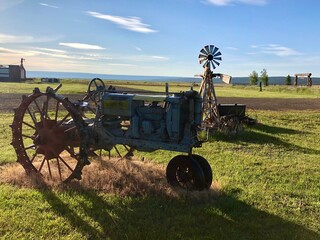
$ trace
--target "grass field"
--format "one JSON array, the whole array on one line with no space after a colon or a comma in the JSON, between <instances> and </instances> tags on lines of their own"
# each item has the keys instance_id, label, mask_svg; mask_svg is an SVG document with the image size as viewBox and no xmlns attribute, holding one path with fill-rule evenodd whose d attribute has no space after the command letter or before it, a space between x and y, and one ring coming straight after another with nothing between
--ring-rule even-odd
<instances>
[{"instance_id":1,"label":"grass field","mask_svg":"<svg viewBox=\"0 0 320 240\"><path fill-rule=\"evenodd\" d=\"M91 189L80 182L80 186L67 188L53 187L23 187L24 177L19 169L12 164L16 159L10 144L11 132L8 126L12 119L12 114L0 114L1 125L0 146L2 150L0 165L0 170L3 174L12 165L11 171L5 177L16 179L21 175L22 181L5 181L0 173L0 233L1 239L215 239L320 239L320 112L309 111L297 112L257 111L258 125L249 128L235 136L215 135L199 149L194 151L208 159L213 170L215 186L207 192L184 192L176 194L153 190L163 187L167 188L164 177L159 180L157 173L141 167L141 182L144 176L153 175L156 180L143 189L139 189L139 178L128 184L126 194L93 187ZM167 163L176 153L160 151L152 153L136 153L139 158L144 157L145 161L163 169ZM316 98L318 90L307 90L298 96ZM276 92L282 96L291 96L290 89L278 90L274 87ZM237 92L231 87L223 88L228 96ZM243 92L251 92L250 88L243 87ZM271 97L273 92L266 92L267 97ZM133 179L124 174L121 178ZM99 179L98 173L92 172Z\"/></svg>"},{"instance_id":2,"label":"grass field","mask_svg":"<svg viewBox=\"0 0 320 240\"><path fill-rule=\"evenodd\" d=\"M215 85L216 94L220 97L269 98L319 98L320 92L320 88L317 86L313 86L312 88L304 86L295 87L291 86L272 86L264 87L261 93L258 86L236 85L235 86L222 84ZM158 92L165 92L165 83L161 82L117 81L108 81L104 81L106 86L123 87L129 90L142 90ZM0 83L0 93L16 93L27 94L32 93L33 89L37 87L44 92L47 86L54 88L58 86L57 84L40 83L37 81L30 83ZM63 87L59 90L59 94L85 94L87 90L88 80L62 80ZM192 83L169 83L169 92L176 92L185 91L191 88ZM194 86L194 90L199 90L199 85Z\"/></svg>"}]
</instances>

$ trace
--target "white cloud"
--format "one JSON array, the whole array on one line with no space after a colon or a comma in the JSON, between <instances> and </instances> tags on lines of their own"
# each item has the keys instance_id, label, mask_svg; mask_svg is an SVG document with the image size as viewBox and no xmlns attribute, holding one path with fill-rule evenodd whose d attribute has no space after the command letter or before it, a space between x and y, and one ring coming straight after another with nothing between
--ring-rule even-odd
<instances>
[{"instance_id":1,"label":"white cloud","mask_svg":"<svg viewBox=\"0 0 320 240\"><path fill-rule=\"evenodd\" d=\"M150 33L155 32L157 31L150 28L149 27L150 25L143 23L139 17L125 17L110 15L102 14L95 12L88 11L87 14L93 17L106 20L116 24L125 29L136 32L145 33Z\"/></svg>"},{"instance_id":2,"label":"white cloud","mask_svg":"<svg viewBox=\"0 0 320 240\"><path fill-rule=\"evenodd\" d=\"M14 35L4 34L0 33L0 43L32 43L47 42L56 40L60 37L51 37L53 38L47 37L36 37L24 35Z\"/></svg>"},{"instance_id":3,"label":"white cloud","mask_svg":"<svg viewBox=\"0 0 320 240\"><path fill-rule=\"evenodd\" d=\"M209 4L215 5L218 6L237 5L238 4L258 5L265 5L267 4L267 0L206 0L205 2Z\"/></svg>"},{"instance_id":4,"label":"white cloud","mask_svg":"<svg viewBox=\"0 0 320 240\"><path fill-rule=\"evenodd\" d=\"M281 57L292 56L301 55L301 53L293 49L283 46L275 44L269 44L267 45L262 45L258 46L256 45L250 46L253 48L259 51L259 53L262 53L274 55Z\"/></svg>"},{"instance_id":5,"label":"white cloud","mask_svg":"<svg viewBox=\"0 0 320 240\"><path fill-rule=\"evenodd\" d=\"M10 8L15 6L24 2L24 0L1 0L0 7L0 11L3 11Z\"/></svg>"},{"instance_id":6,"label":"white cloud","mask_svg":"<svg viewBox=\"0 0 320 240\"><path fill-rule=\"evenodd\" d=\"M126 64L116 63L112 63L107 65L112 66L128 67L136 67L136 65L130 64Z\"/></svg>"},{"instance_id":7,"label":"white cloud","mask_svg":"<svg viewBox=\"0 0 320 240\"><path fill-rule=\"evenodd\" d=\"M67 52L59 49L44 48L34 47L36 48L32 48L34 49L42 51L45 51L57 53L65 53Z\"/></svg>"},{"instance_id":8,"label":"white cloud","mask_svg":"<svg viewBox=\"0 0 320 240\"><path fill-rule=\"evenodd\" d=\"M103 55L99 54L85 54L85 56L86 56L93 59L98 60L111 60L114 59L110 56Z\"/></svg>"},{"instance_id":9,"label":"white cloud","mask_svg":"<svg viewBox=\"0 0 320 240\"><path fill-rule=\"evenodd\" d=\"M17 36L13 35L3 34L0 33L0 43L19 43L32 42L34 41L34 37L30 36Z\"/></svg>"},{"instance_id":10,"label":"white cloud","mask_svg":"<svg viewBox=\"0 0 320 240\"><path fill-rule=\"evenodd\" d=\"M56 9L59 8L58 6L46 4L47 3L39 3L40 5L45 7L54 8Z\"/></svg>"},{"instance_id":11,"label":"white cloud","mask_svg":"<svg viewBox=\"0 0 320 240\"><path fill-rule=\"evenodd\" d=\"M126 56L122 56L114 57L114 59L125 60L125 61L140 62L159 62L168 61L169 59L169 58L164 56L160 56L152 55L154 56L146 55L124 55Z\"/></svg>"},{"instance_id":12,"label":"white cloud","mask_svg":"<svg viewBox=\"0 0 320 240\"><path fill-rule=\"evenodd\" d=\"M59 43L59 45L64 46L65 46L77 49L88 50L102 50L106 48L100 47L102 46L88 44L78 43Z\"/></svg>"},{"instance_id":13,"label":"white cloud","mask_svg":"<svg viewBox=\"0 0 320 240\"><path fill-rule=\"evenodd\" d=\"M170 59L169 58L162 56L150 56L154 59L161 60L165 61Z\"/></svg>"},{"instance_id":14,"label":"white cloud","mask_svg":"<svg viewBox=\"0 0 320 240\"><path fill-rule=\"evenodd\" d=\"M7 48L0 47L0 53L4 53L17 54L22 54L25 52L21 51L15 50Z\"/></svg>"}]
</instances>

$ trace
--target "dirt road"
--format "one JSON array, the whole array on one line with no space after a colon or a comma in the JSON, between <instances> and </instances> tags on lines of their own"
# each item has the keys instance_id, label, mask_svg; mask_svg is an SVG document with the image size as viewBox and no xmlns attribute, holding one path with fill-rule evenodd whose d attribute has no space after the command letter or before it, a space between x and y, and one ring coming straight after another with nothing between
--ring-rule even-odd
<instances>
[{"instance_id":1,"label":"dirt road","mask_svg":"<svg viewBox=\"0 0 320 240\"><path fill-rule=\"evenodd\" d=\"M265 99L259 98L239 98L219 97L218 99L219 103L232 103L245 104L247 107L247 109L262 110L285 111L288 110L320 110L320 99L289 99L271 98ZM16 108L21 102L22 98L22 94L0 94L0 112L12 112L14 108ZM83 95L66 95L70 100L74 101L82 99Z\"/></svg>"}]
</instances>

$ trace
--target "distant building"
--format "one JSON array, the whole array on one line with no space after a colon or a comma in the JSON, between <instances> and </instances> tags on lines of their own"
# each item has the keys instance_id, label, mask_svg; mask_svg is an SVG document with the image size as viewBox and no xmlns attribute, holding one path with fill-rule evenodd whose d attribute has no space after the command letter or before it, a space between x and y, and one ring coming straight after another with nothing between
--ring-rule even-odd
<instances>
[{"instance_id":1,"label":"distant building","mask_svg":"<svg viewBox=\"0 0 320 240\"><path fill-rule=\"evenodd\" d=\"M0 65L0 81L3 82L20 82L26 79L26 71L23 65L24 58L21 58L21 64L19 65Z\"/></svg>"}]
</instances>

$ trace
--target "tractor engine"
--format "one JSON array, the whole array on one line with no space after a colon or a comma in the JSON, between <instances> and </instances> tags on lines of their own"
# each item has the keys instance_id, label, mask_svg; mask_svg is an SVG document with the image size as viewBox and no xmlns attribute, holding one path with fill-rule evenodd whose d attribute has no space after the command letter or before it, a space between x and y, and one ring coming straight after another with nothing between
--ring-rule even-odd
<instances>
[{"instance_id":1,"label":"tractor engine","mask_svg":"<svg viewBox=\"0 0 320 240\"><path fill-rule=\"evenodd\" d=\"M94 124L95 130L101 138L99 141L105 141L105 145L124 144L129 145L138 150L145 151L153 151L159 149L173 150L184 152L190 152L192 147L196 147L201 145L197 138L197 128L201 123L201 99L196 91L190 91L168 95L158 96L160 95L144 95L110 92L104 92L101 98L99 109L100 118Z\"/></svg>"}]
</instances>

